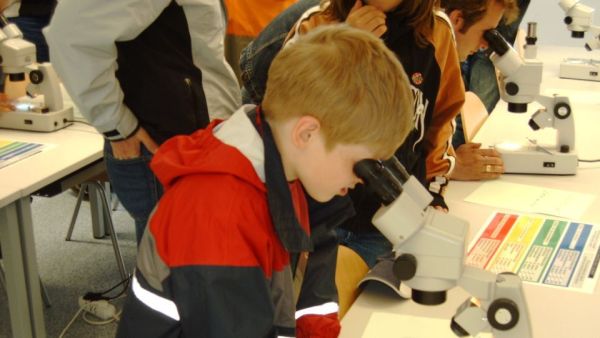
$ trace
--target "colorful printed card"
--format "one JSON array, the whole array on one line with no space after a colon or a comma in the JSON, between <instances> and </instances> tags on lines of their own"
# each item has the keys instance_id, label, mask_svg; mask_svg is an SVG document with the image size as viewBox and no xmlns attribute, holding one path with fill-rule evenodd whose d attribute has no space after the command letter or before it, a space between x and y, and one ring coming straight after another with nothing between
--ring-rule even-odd
<instances>
[{"instance_id":1,"label":"colorful printed card","mask_svg":"<svg viewBox=\"0 0 600 338\"><path fill-rule=\"evenodd\" d=\"M475 238L469 247L466 264L472 266L482 268L496 273L508 271L518 274L523 281L548 286L565 288L592 293L598 281L600 254L600 226L536 215L500 213L496 212L490 219Z\"/></svg>"},{"instance_id":2,"label":"colorful printed card","mask_svg":"<svg viewBox=\"0 0 600 338\"><path fill-rule=\"evenodd\" d=\"M35 154L39 152L44 148L43 144L14 141L10 140L0 139L0 168L1 168Z\"/></svg>"}]
</instances>

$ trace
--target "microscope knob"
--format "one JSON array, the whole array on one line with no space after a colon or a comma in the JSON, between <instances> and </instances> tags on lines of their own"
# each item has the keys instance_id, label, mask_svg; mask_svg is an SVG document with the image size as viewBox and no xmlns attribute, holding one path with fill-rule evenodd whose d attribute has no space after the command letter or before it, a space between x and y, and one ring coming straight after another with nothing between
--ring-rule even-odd
<instances>
[{"instance_id":1,"label":"microscope knob","mask_svg":"<svg viewBox=\"0 0 600 338\"><path fill-rule=\"evenodd\" d=\"M565 119L569 117L571 113L571 109L570 105L565 102L560 102L555 105L554 110L554 115L559 119Z\"/></svg>"},{"instance_id":2,"label":"microscope knob","mask_svg":"<svg viewBox=\"0 0 600 338\"><path fill-rule=\"evenodd\" d=\"M514 82L507 82L505 86L506 93L512 96L516 95L519 91L519 85Z\"/></svg>"},{"instance_id":3,"label":"microscope knob","mask_svg":"<svg viewBox=\"0 0 600 338\"><path fill-rule=\"evenodd\" d=\"M38 84L42 82L44 77L42 72L38 70L33 70L29 73L30 81L34 84Z\"/></svg>"},{"instance_id":4,"label":"microscope knob","mask_svg":"<svg viewBox=\"0 0 600 338\"><path fill-rule=\"evenodd\" d=\"M564 23L568 25L572 23L573 20L572 17L568 16L567 15L564 19Z\"/></svg>"},{"instance_id":5,"label":"microscope knob","mask_svg":"<svg viewBox=\"0 0 600 338\"><path fill-rule=\"evenodd\" d=\"M503 298L499 298L491 303L488 309L487 314L488 321L492 327L502 331L506 331L511 329L515 327L519 320L519 312L518 307L515 302L509 299Z\"/></svg>"},{"instance_id":6,"label":"microscope knob","mask_svg":"<svg viewBox=\"0 0 600 338\"><path fill-rule=\"evenodd\" d=\"M417 267L417 262L415 256L408 254L402 254L394 261L393 270L394 275L402 281L410 280L415 276Z\"/></svg>"}]
</instances>

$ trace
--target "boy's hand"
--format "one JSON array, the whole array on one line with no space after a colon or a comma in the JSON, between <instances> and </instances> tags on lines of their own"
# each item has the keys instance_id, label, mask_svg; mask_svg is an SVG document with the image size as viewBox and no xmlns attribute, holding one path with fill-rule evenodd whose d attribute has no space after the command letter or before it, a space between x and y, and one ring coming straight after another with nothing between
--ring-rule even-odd
<instances>
[{"instance_id":1,"label":"boy's hand","mask_svg":"<svg viewBox=\"0 0 600 338\"><path fill-rule=\"evenodd\" d=\"M141 152L140 149L140 144L144 144L144 145L151 153L155 153L158 147L158 146L154 141L147 133L144 129L140 127L136 133L132 136L124 140L119 141L111 142L111 144L113 155L116 159L133 159L139 157Z\"/></svg>"},{"instance_id":2,"label":"boy's hand","mask_svg":"<svg viewBox=\"0 0 600 338\"><path fill-rule=\"evenodd\" d=\"M373 33L376 37L381 37L387 30L385 13L373 6L367 5L364 7L361 0L356 0L355 3L346 19L346 23L353 27L361 29Z\"/></svg>"},{"instance_id":3,"label":"boy's hand","mask_svg":"<svg viewBox=\"0 0 600 338\"><path fill-rule=\"evenodd\" d=\"M486 180L498 178L504 171L503 161L502 160L499 153L494 149L481 149L481 143L465 143L456 149L456 164L454 169L451 174L451 179L460 180Z\"/></svg>"}]
</instances>

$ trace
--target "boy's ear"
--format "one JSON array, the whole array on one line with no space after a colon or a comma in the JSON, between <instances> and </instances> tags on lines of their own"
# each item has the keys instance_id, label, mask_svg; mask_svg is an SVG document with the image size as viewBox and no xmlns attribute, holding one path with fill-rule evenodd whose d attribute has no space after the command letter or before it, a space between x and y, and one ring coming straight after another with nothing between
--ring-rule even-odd
<instances>
[{"instance_id":1,"label":"boy's ear","mask_svg":"<svg viewBox=\"0 0 600 338\"><path fill-rule=\"evenodd\" d=\"M456 10L456 9L451 11L448 15L449 18L455 32L459 31L463 28L464 20L463 15L461 10Z\"/></svg>"},{"instance_id":2,"label":"boy's ear","mask_svg":"<svg viewBox=\"0 0 600 338\"><path fill-rule=\"evenodd\" d=\"M316 118L308 115L304 115L297 120L293 129L292 134L292 140L295 146L302 149L306 147L310 141L320 129L320 121Z\"/></svg>"}]
</instances>

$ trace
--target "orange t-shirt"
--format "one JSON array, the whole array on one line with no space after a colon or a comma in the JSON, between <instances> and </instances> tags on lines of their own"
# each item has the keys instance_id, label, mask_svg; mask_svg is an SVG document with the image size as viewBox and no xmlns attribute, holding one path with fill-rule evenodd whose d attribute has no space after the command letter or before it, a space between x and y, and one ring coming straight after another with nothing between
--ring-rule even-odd
<instances>
[{"instance_id":1,"label":"orange t-shirt","mask_svg":"<svg viewBox=\"0 0 600 338\"><path fill-rule=\"evenodd\" d=\"M253 0L249 1L245 0L225 0L225 4L227 9L228 21L227 34L238 36L242 36L255 37L269 24L271 20L288 7L297 1L295 0Z\"/></svg>"}]
</instances>

